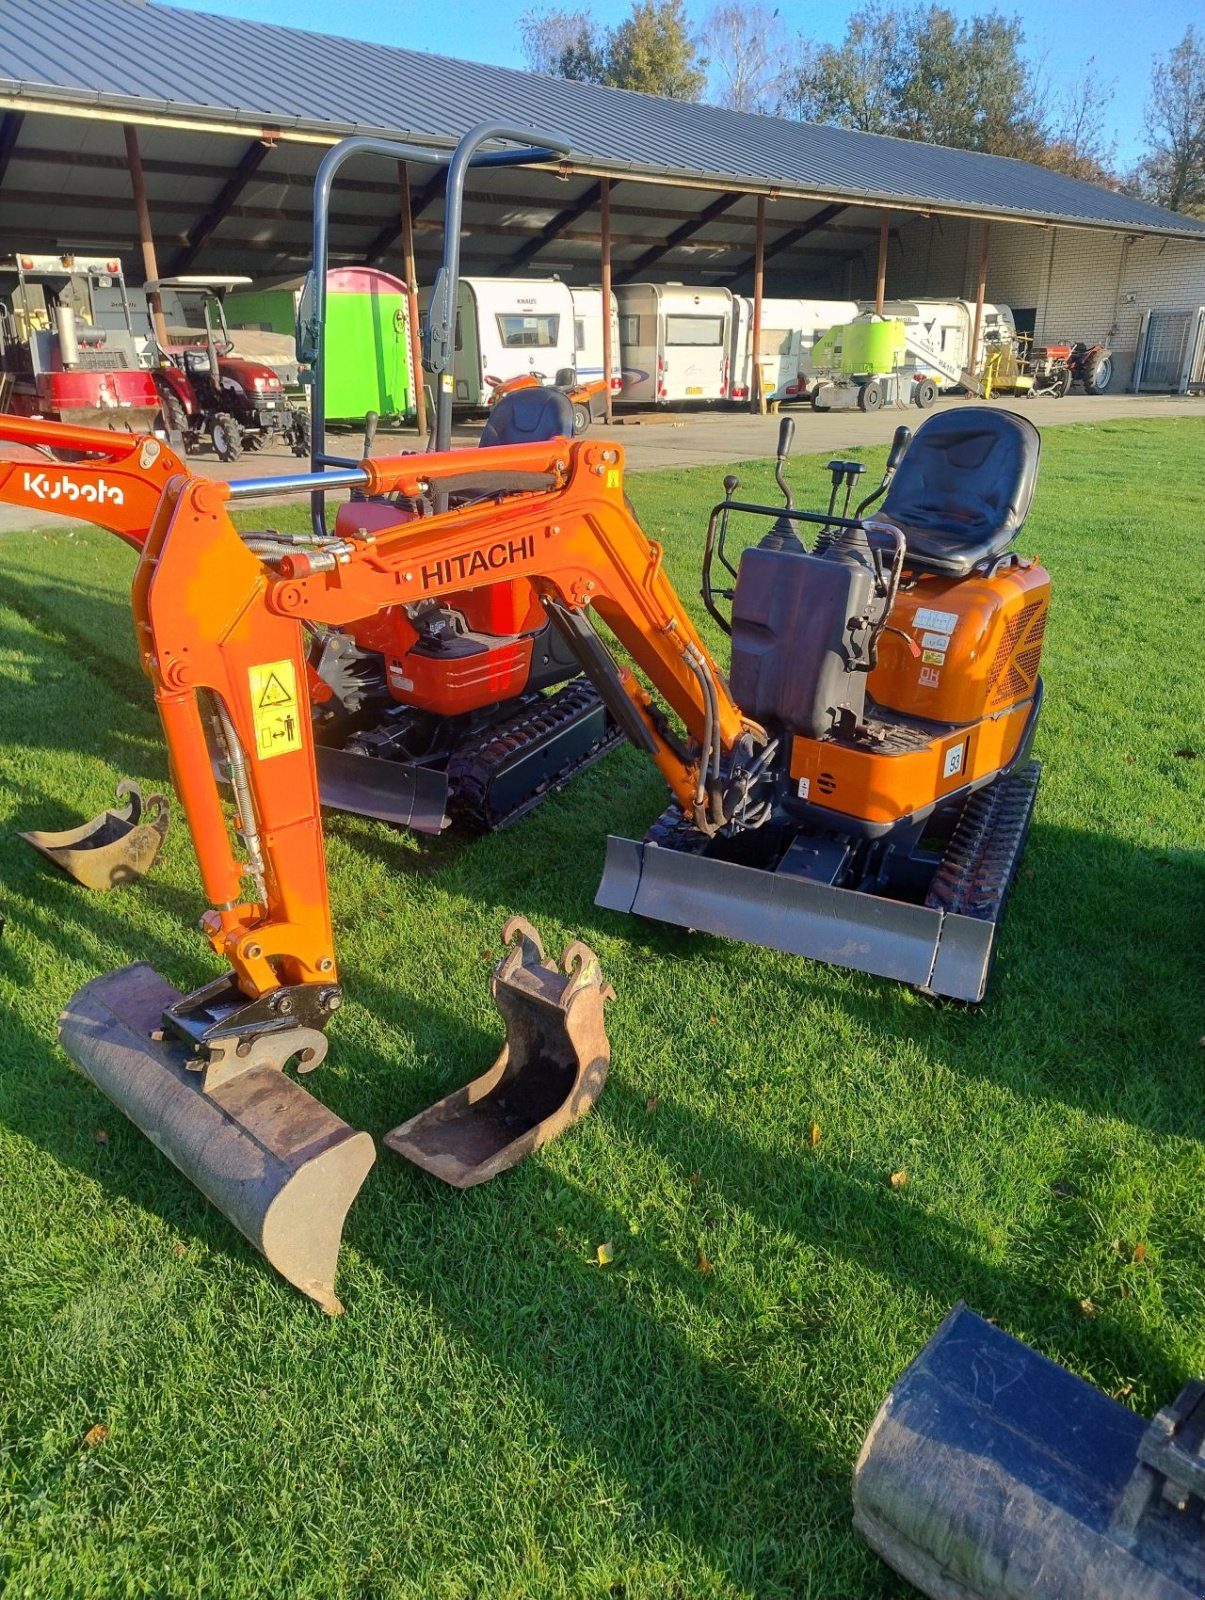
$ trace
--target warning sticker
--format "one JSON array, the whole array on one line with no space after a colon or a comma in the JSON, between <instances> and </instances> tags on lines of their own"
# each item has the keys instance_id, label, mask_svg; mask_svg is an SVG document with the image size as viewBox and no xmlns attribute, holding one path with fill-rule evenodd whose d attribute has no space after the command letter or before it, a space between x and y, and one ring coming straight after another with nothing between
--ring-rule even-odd
<instances>
[{"instance_id":1,"label":"warning sticker","mask_svg":"<svg viewBox=\"0 0 1205 1600\"><path fill-rule=\"evenodd\" d=\"M922 637L920 642L922 649L947 650L949 643L949 638L946 634L925 632Z\"/></svg>"},{"instance_id":2,"label":"warning sticker","mask_svg":"<svg viewBox=\"0 0 1205 1600\"><path fill-rule=\"evenodd\" d=\"M923 652L922 659L925 664L933 666L940 666L944 664L945 660L945 655L944 651L930 649Z\"/></svg>"},{"instance_id":3,"label":"warning sticker","mask_svg":"<svg viewBox=\"0 0 1205 1600\"><path fill-rule=\"evenodd\" d=\"M922 666L919 677L919 682L922 687L937 687L940 682L940 673L935 667Z\"/></svg>"},{"instance_id":4,"label":"warning sticker","mask_svg":"<svg viewBox=\"0 0 1205 1600\"><path fill-rule=\"evenodd\" d=\"M962 773L967 741L963 740L959 743L948 748L944 757L942 776L947 780Z\"/></svg>"},{"instance_id":5,"label":"warning sticker","mask_svg":"<svg viewBox=\"0 0 1205 1600\"><path fill-rule=\"evenodd\" d=\"M913 629L930 629L947 634L953 633L958 621L958 614L924 608L920 608L914 614L912 625Z\"/></svg>"},{"instance_id":6,"label":"warning sticker","mask_svg":"<svg viewBox=\"0 0 1205 1600\"><path fill-rule=\"evenodd\" d=\"M249 684L258 758L262 759L303 748L297 700L296 674L293 662L288 659L249 668Z\"/></svg>"},{"instance_id":7,"label":"warning sticker","mask_svg":"<svg viewBox=\"0 0 1205 1600\"><path fill-rule=\"evenodd\" d=\"M798 797L803 800L808 800L810 793L810 779L807 777L801 777L798 781Z\"/></svg>"}]
</instances>

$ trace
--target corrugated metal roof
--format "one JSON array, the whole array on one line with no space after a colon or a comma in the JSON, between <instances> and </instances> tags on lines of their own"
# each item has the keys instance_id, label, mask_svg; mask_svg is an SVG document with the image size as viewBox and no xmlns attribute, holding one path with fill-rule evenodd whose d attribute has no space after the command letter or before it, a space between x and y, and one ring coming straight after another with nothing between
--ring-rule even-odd
<instances>
[{"instance_id":1,"label":"corrugated metal roof","mask_svg":"<svg viewBox=\"0 0 1205 1600\"><path fill-rule=\"evenodd\" d=\"M723 188L777 188L782 192L1122 230L1205 238L1204 223L1021 161L674 101L337 37L125 0L5 0L0 5L0 93L43 99L192 116L221 123L270 124L338 135L355 130L451 142L488 113L569 137L575 162L618 174L691 180Z\"/></svg>"}]
</instances>

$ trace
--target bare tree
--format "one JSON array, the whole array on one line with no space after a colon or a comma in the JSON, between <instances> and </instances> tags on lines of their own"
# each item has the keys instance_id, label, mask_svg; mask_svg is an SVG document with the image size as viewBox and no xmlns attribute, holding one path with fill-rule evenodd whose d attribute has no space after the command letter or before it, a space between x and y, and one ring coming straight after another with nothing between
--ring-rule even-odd
<instances>
[{"instance_id":1,"label":"bare tree","mask_svg":"<svg viewBox=\"0 0 1205 1600\"><path fill-rule=\"evenodd\" d=\"M530 70L563 77L589 78L588 71L573 70L581 64L589 64L592 58L601 59L600 44L589 12L552 9L544 11L528 10L518 20L525 59Z\"/></svg>"},{"instance_id":2,"label":"bare tree","mask_svg":"<svg viewBox=\"0 0 1205 1600\"><path fill-rule=\"evenodd\" d=\"M777 8L772 10L760 3L747 5L738 0L725 0L707 13L701 33L701 43L707 54L711 73L710 102L741 112L768 112L776 109L782 94L782 78L787 56L787 36Z\"/></svg>"},{"instance_id":3,"label":"bare tree","mask_svg":"<svg viewBox=\"0 0 1205 1600\"><path fill-rule=\"evenodd\" d=\"M1083 69L1055 100L1048 129L1046 147L1038 158L1041 164L1073 177L1101 184L1115 184L1116 139L1109 136L1104 120L1115 97L1116 81L1103 81L1096 66L1095 58L1091 56Z\"/></svg>"}]
</instances>

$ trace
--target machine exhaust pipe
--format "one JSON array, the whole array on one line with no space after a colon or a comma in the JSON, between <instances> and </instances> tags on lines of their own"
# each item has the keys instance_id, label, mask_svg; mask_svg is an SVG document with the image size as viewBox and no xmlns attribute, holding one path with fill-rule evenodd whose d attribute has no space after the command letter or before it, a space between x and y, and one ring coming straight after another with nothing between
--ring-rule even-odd
<instances>
[{"instance_id":1,"label":"machine exhaust pipe","mask_svg":"<svg viewBox=\"0 0 1205 1600\"><path fill-rule=\"evenodd\" d=\"M333 1315L343 1310L333 1287L344 1219L375 1159L370 1134L352 1129L283 1072L286 1061L299 1054L303 1070L317 1065L326 1053L325 1035L303 1028L229 1045L229 1055L212 1051L206 1062L163 1028L163 1013L183 996L144 962L89 981L69 1002L58 1024L60 1044L79 1070L129 1118L287 1280Z\"/></svg>"}]
</instances>

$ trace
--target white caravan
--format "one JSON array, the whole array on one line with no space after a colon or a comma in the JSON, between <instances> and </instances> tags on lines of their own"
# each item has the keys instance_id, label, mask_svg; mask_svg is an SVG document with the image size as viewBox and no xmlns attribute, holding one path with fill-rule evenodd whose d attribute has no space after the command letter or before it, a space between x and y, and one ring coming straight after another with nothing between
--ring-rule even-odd
<instances>
[{"instance_id":1,"label":"white caravan","mask_svg":"<svg viewBox=\"0 0 1205 1600\"><path fill-rule=\"evenodd\" d=\"M727 289L686 287L681 285L628 284L617 289L622 351L623 380L622 399L625 403L662 404L724 400L728 395L728 373L734 298Z\"/></svg>"},{"instance_id":2,"label":"white caravan","mask_svg":"<svg viewBox=\"0 0 1205 1600\"><path fill-rule=\"evenodd\" d=\"M811 385L811 349L816 339L833 325L853 319L859 309L854 301L767 298L762 301L761 360L764 393L767 399L785 401L805 397ZM730 357L729 398L737 402L753 398L751 365L753 300L747 296L737 296L734 301Z\"/></svg>"},{"instance_id":3,"label":"white caravan","mask_svg":"<svg viewBox=\"0 0 1205 1600\"><path fill-rule=\"evenodd\" d=\"M486 409L494 386L488 381L491 377L500 383L530 372L538 372L549 385L575 365L573 299L568 286L556 279L541 279L462 277L459 282L454 347L454 405L466 409ZM421 303L425 316L429 290Z\"/></svg>"},{"instance_id":4,"label":"white caravan","mask_svg":"<svg viewBox=\"0 0 1205 1600\"><path fill-rule=\"evenodd\" d=\"M602 380L604 369L601 287L571 289L574 312L574 341L577 377L582 384ZM611 354L610 388L612 395L618 396L622 389L622 364L618 304L614 291L610 296Z\"/></svg>"}]
</instances>

